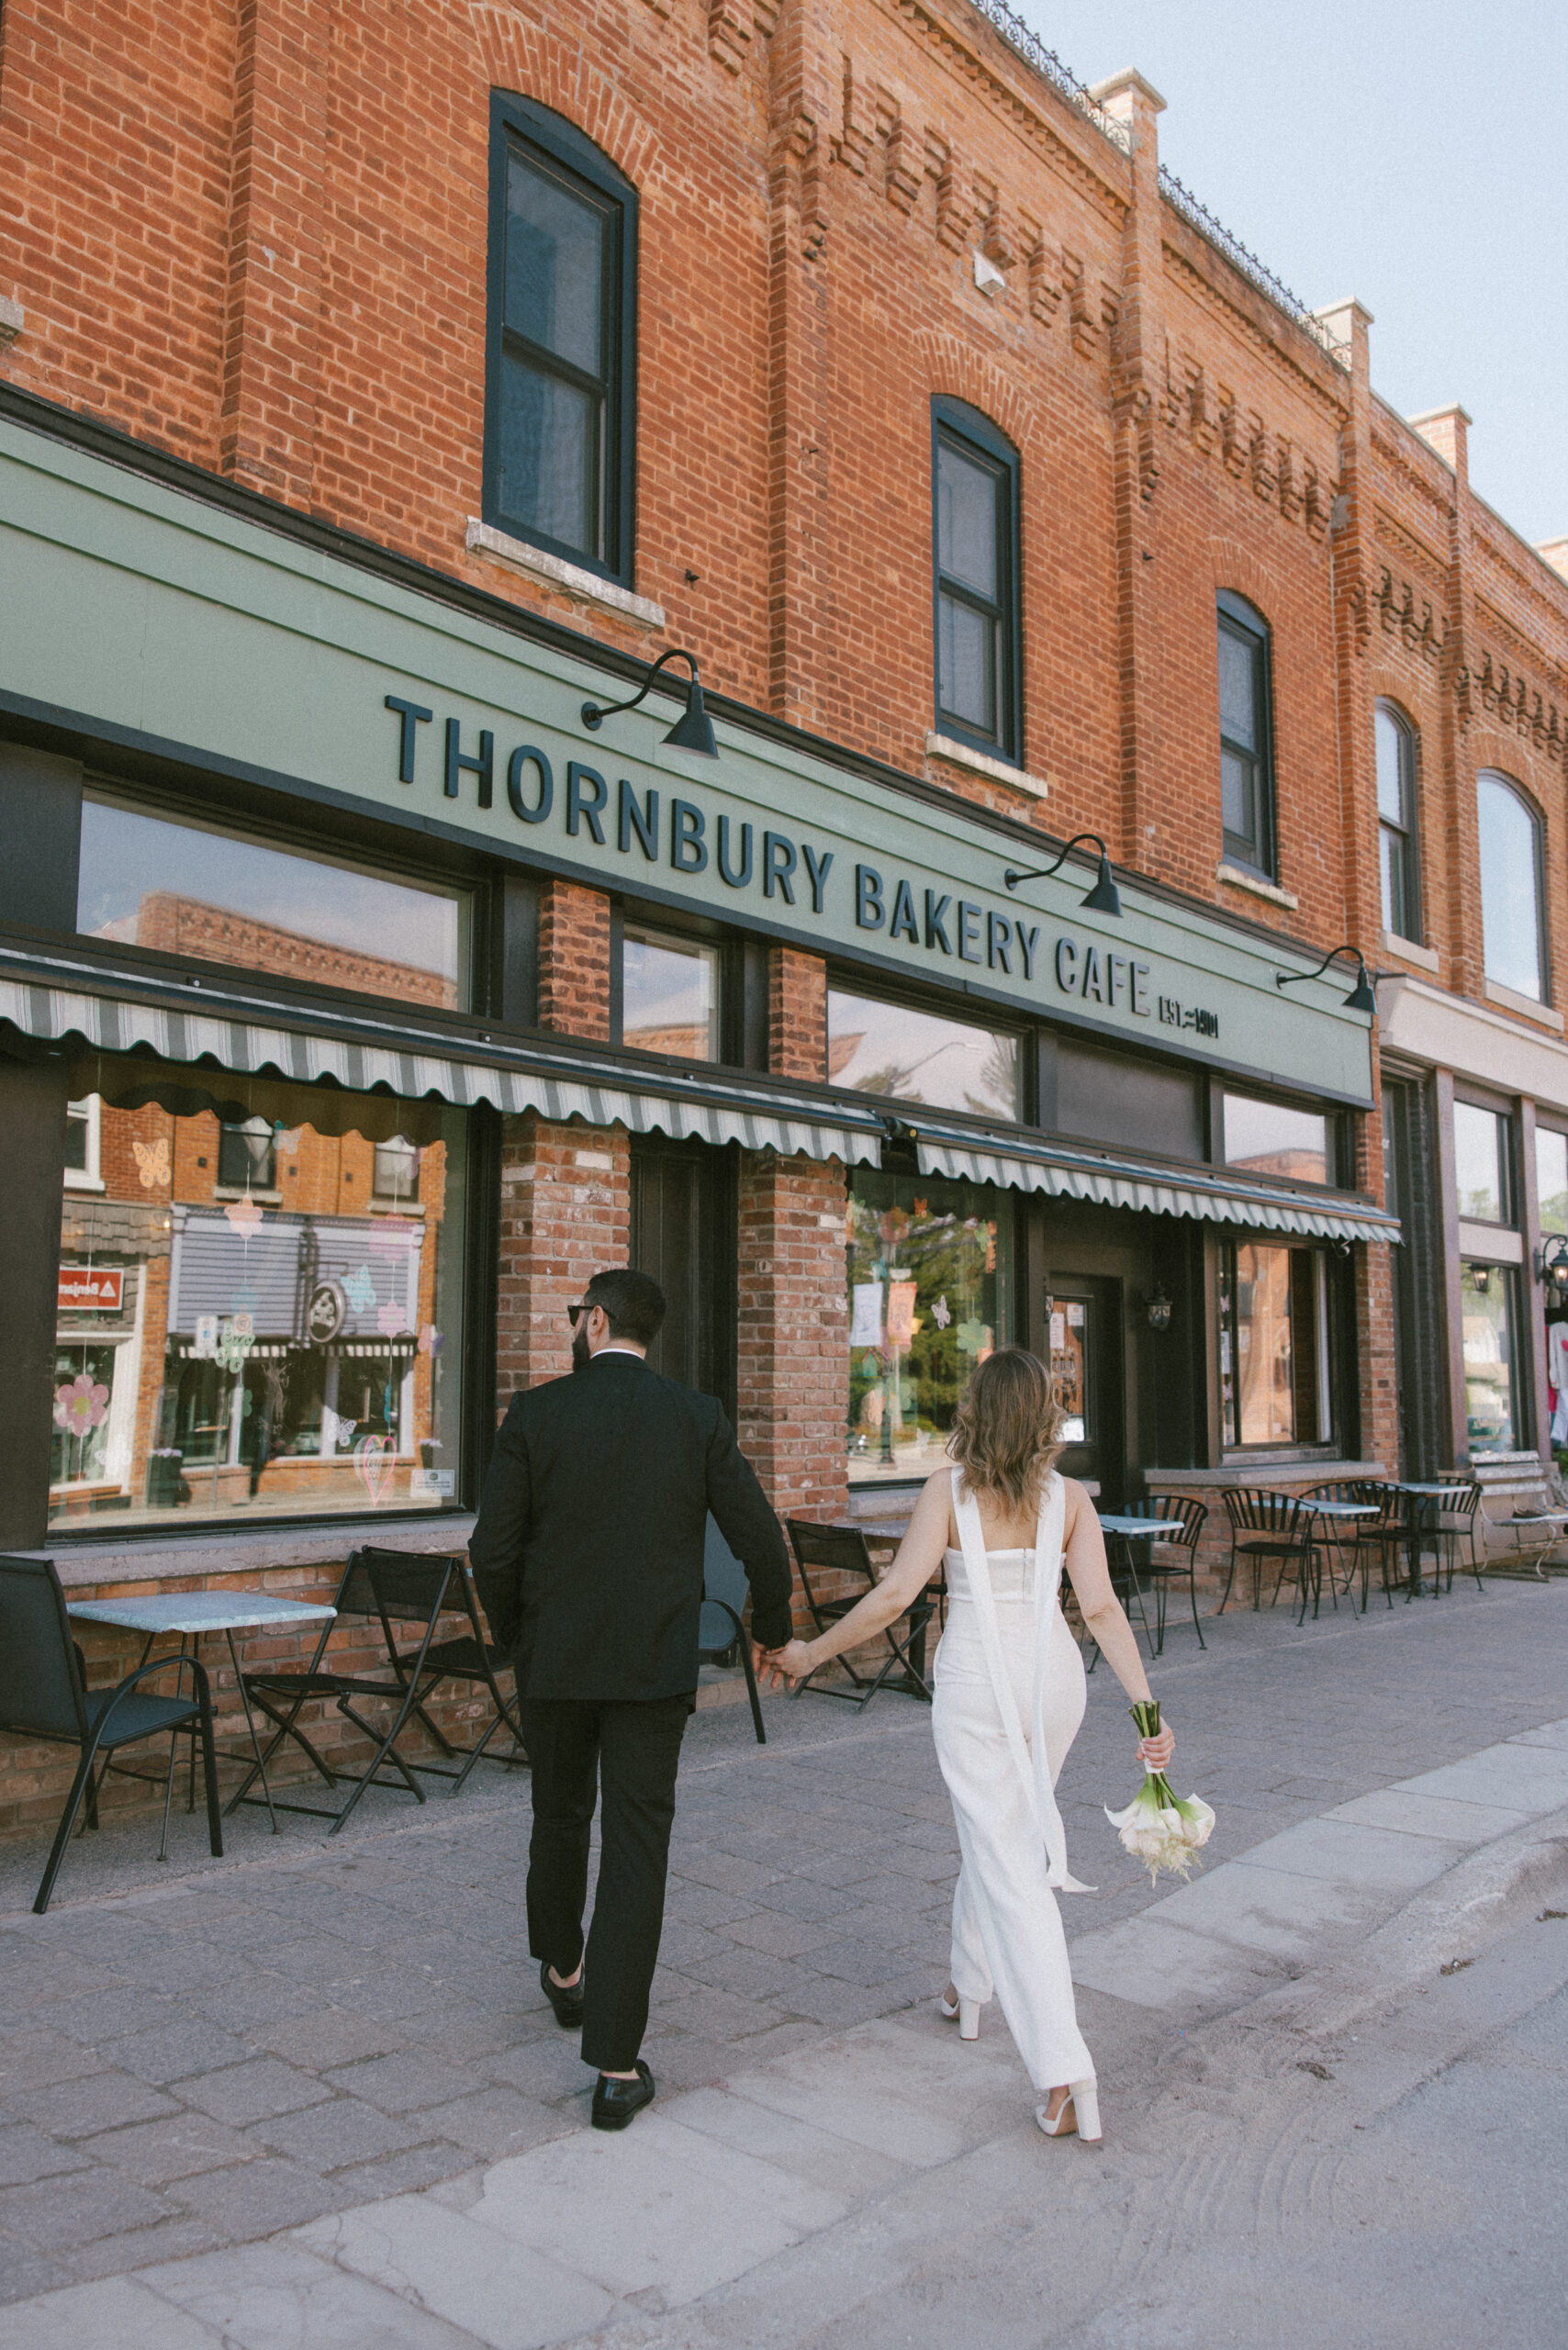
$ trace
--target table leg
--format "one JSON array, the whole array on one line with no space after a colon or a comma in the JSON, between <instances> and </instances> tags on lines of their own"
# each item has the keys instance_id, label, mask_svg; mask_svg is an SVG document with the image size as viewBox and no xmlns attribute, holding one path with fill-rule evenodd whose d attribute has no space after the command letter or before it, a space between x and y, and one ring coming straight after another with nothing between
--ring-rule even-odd
<instances>
[{"instance_id":1,"label":"table leg","mask_svg":"<svg viewBox=\"0 0 1568 2350\"><path fill-rule=\"evenodd\" d=\"M160 1863L167 1863L167 1841L171 1812L173 1789L176 1767L178 1735L177 1729L171 1737L170 1755L166 1784L160 1849L156 1858ZM177 1656L183 1660L185 1652L185 1636L182 1633ZM194 1773L195 1748L193 1732L192 1765ZM151 1636L147 1645L151 1649Z\"/></svg>"},{"instance_id":2,"label":"table leg","mask_svg":"<svg viewBox=\"0 0 1568 2350\"><path fill-rule=\"evenodd\" d=\"M190 1744L187 1793L187 1813L195 1814L197 1733L194 1722L189 1729ZM191 1635L191 1654L194 1660L197 1655L199 1649L199 1635ZM182 1635L181 1656L185 1656L185 1639ZM195 1684L193 1676L193 1694Z\"/></svg>"},{"instance_id":3,"label":"table leg","mask_svg":"<svg viewBox=\"0 0 1568 2350\"><path fill-rule=\"evenodd\" d=\"M226 1635L244 1710L256 1771L261 1779L271 1821L271 1831L274 1836L280 1831L270 1791L270 1785L260 1747L252 1712L235 1648L232 1628Z\"/></svg>"}]
</instances>

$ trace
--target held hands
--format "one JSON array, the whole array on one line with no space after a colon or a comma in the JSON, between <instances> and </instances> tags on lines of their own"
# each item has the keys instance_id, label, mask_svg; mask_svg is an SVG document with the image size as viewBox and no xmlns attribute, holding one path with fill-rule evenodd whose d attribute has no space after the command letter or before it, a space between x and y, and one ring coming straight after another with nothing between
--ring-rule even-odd
<instances>
[{"instance_id":1,"label":"held hands","mask_svg":"<svg viewBox=\"0 0 1568 2350\"><path fill-rule=\"evenodd\" d=\"M813 1669L808 1643L797 1639L774 1651L766 1651L757 1644L753 1645L754 1668L760 1682L770 1689L784 1686L791 1690Z\"/></svg>"}]
</instances>

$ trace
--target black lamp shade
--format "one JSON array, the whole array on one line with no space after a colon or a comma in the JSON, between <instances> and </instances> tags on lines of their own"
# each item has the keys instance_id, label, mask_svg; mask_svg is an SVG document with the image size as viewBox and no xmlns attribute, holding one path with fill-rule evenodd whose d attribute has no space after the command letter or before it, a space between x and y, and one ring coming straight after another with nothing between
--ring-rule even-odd
<instances>
[{"instance_id":1,"label":"black lamp shade","mask_svg":"<svg viewBox=\"0 0 1568 2350\"><path fill-rule=\"evenodd\" d=\"M1346 1008L1371 1014L1376 1014L1377 1005L1375 992L1369 976L1363 968L1360 973L1356 986L1345 1000Z\"/></svg>"},{"instance_id":2,"label":"black lamp shade","mask_svg":"<svg viewBox=\"0 0 1568 2350\"><path fill-rule=\"evenodd\" d=\"M1098 875L1094 885L1081 902L1083 908L1117 918L1121 917L1122 908L1119 893L1113 878L1108 856L1103 852L1100 858Z\"/></svg>"},{"instance_id":3,"label":"black lamp shade","mask_svg":"<svg viewBox=\"0 0 1568 2350\"><path fill-rule=\"evenodd\" d=\"M687 708L683 716L663 739L666 744L715 759L720 755L711 722L706 712L702 688L699 678L693 675L689 684Z\"/></svg>"}]
</instances>

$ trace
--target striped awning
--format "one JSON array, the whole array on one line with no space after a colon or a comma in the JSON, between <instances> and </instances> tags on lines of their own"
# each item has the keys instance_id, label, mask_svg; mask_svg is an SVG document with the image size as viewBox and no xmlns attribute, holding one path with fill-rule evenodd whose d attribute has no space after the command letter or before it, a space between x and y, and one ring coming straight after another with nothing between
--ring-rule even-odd
<instances>
[{"instance_id":1,"label":"striped awning","mask_svg":"<svg viewBox=\"0 0 1568 2350\"><path fill-rule=\"evenodd\" d=\"M694 1067L690 1079L666 1067L644 1076L622 1065L599 1070L580 1048L453 1046L445 1037L409 1044L408 1031L374 1016L297 1028L277 1024L275 1008L224 985L220 1000L189 1008L101 982L97 972L73 972L73 985L0 970L0 1018L30 1038L59 1043L78 1038L92 1053L146 1056L188 1081L198 1065L253 1080L234 1105L241 1114L270 1114L268 1081L319 1086L337 1131L349 1106L334 1101L334 1089L386 1101L386 1136L399 1130L390 1104L430 1100L470 1109L483 1102L508 1115L532 1110L544 1119L647 1132L846 1163L879 1160L884 1123L879 1116ZM82 1090L100 1091L88 1069ZM155 1070L144 1072L151 1098Z\"/></svg>"},{"instance_id":2,"label":"striped awning","mask_svg":"<svg viewBox=\"0 0 1568 2350\"><path fill-rule=\"evenodd\" d=\"M1112 1155L1052 1145L1025 1148L919 1131L917 1146L921 1171L1145 1212L1319 1237L1398 1243L1402 1235L1398 1220L1367 1203L1332 1195L1320 1198L1224 1174L1173 1169Z\"/></svg>"}]
</instances>

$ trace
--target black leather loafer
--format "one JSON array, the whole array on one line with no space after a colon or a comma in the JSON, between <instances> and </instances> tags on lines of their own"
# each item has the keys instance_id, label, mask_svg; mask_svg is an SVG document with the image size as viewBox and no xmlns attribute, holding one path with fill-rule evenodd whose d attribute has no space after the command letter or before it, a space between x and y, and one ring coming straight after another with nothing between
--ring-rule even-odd
<instances>
[{"instance_id":1,"label":"black leather loafer","mask_svg":"<svg viewBox=\"0 0 1568 2350\"><path fill-rule=\"evenodd\" d=\"M636 2060L637 2079L630 2080L600 2075L594 2093L591 2116L592 2126L599 2130L618 2131L625 2129L635 2114L655 2099L655 2083L645 2060Z\"/></svg>"},{"instance_id":2,"label":"black leather loafer","mask_svg":"<svg viewBox=\"0 0 1568 2350\"><path fill-rule=\"evenodd\" d=\"M564 1986L552 1980L549 1962L541 1962L540 1985L550 2002L558 2024L566 2029L578 2029L582 2025L584 2011L584 1990L582 1974L573 1985Z\"/></svg>"}]
</instances>

